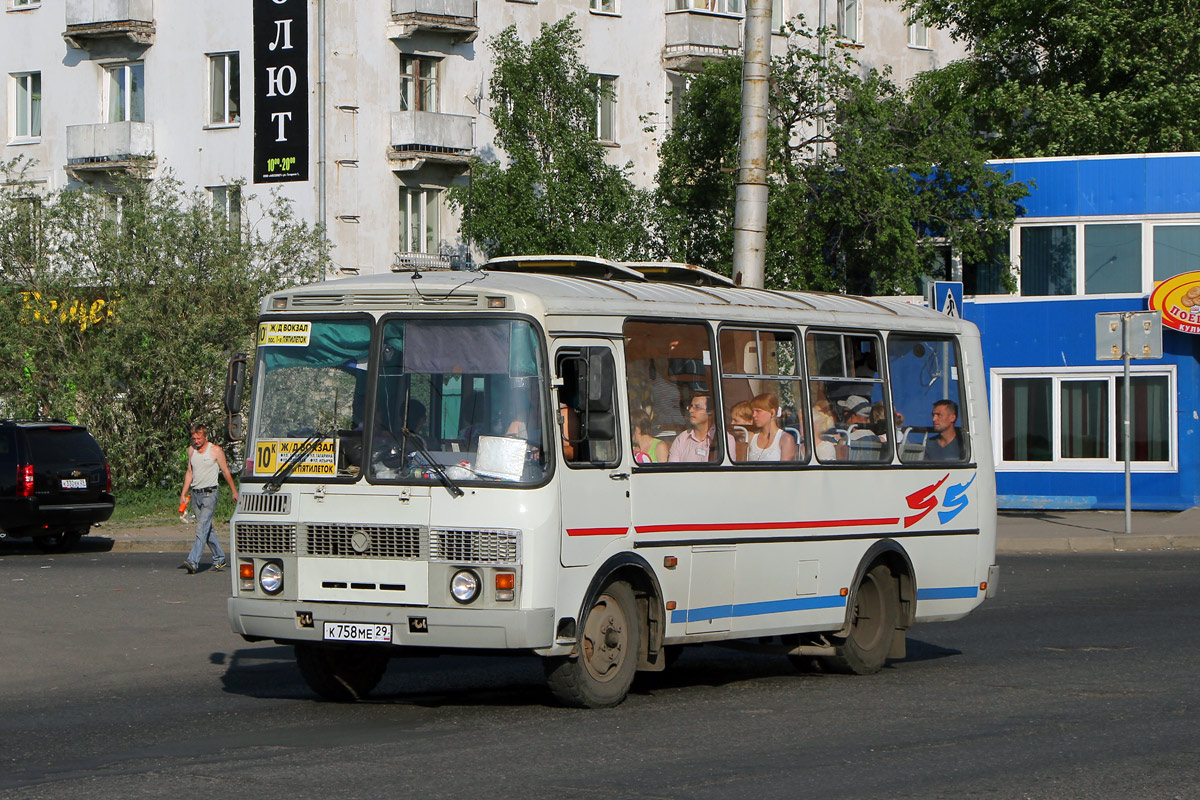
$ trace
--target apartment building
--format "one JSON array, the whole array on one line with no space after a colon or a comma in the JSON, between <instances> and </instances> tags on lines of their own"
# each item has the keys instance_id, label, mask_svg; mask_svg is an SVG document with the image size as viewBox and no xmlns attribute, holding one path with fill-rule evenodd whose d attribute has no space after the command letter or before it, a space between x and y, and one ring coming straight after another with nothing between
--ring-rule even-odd
<instances>
[{"instance_id":1,"label":"apartment building","mask_svg":"<svg viewBox=\"0 0 1200 800\"><path fill-rule=\"evenodd\" d=\"M37 163L31 174L38 185L50 189L71 185L109 186L117 174L154 175L169 170L186 185L203 188L232 215L253 216L255 201L275 191L292 200L303 217L327 226L337 273L384 272L396 263L465 252L458 218L445 204L445 188L468 179L469 156L497 157L486 94L490 68L489 38L511 24L529 41L543 25L573 14L583 35L583 61L614 93L598 110L597 136L609 145L612 163L632 163L635 183L650 187L656 173L658 144L671 123L670 93L706 62L742 48L744 0L253 0L203 0L193 3L158 0L7 0L0 21L0 77L5 81L2 160L23 156ZM891 66L897 82L946 63L963 52L944 32L913 25L895 0L775 0L774 25L801 14L814 26L822 18L839 30L840 42L867 66ZM239 179L247 181L243 196L230 187ZM772 48L782 50L785 39L775 35Z\"/></svg>"}]
</instances>

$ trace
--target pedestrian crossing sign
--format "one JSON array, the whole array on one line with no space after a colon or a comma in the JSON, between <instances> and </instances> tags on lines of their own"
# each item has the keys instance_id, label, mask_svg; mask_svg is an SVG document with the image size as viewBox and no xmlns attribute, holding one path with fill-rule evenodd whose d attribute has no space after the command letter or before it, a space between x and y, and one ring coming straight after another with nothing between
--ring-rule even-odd
<instances>
[{"instance_id":1,"label":"pedestrian crossing sign","mask_svg":"<svg viewBox=\"0 0 1200 800\"><path fill-rule=\"evenodd\" d=\"M934 281L929 284L929 306L941 313L951 317L962 318L963 300L963 285L961 281Z\"/></svg>"}]
</instances>

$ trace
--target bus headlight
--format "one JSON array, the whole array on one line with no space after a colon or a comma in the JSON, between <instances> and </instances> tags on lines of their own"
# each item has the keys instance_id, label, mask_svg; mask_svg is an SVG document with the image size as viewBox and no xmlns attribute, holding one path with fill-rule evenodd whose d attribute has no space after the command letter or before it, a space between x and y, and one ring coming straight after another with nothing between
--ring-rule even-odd
<instances>
[{"instance_id":1,"label":"bus headlight","mask_svg":"<svg viewBox=\"0 0 1200 800\"><path fill-rule=\"evenodd\" d=\"M474 601L480 593L481 583L479 576L473 571L464 569L455 573L450 582L450 592L455 601L464 604Z\"/></svg>"},{"instance_id":2,"label":"bus headlight","mask_svg":"<svg viewBox=\"0 0 1200 800\"><path fill-rule=\"evenodd\" d=\"M281 563L274 561L268 561L261 568L259 572L259 583L264 592L270 595L278 594L283 589L283 569Z\"/></svg>"}]
</instances>

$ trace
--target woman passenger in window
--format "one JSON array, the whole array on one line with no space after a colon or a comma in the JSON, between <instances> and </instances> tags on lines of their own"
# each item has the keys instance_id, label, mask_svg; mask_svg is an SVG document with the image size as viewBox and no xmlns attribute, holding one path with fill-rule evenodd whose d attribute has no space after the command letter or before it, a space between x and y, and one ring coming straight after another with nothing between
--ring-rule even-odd
<instances>
[{"instance_id":1,"label":"woman passenger in window","mask_svg":"<svg viewBox=\"0 0 1200 800\"><path fill-rule=\"evenodd\" d=\"M667 461L669 454L668 444L650 434L651 424L648 414L634 411L632 435L634 451L634 460L638 463L659 463Z\"/></svg>"},{"instance_id":2,"label":"woman passenger in window","mask_svg":"<svg viewBox=\"0 0 1200 800\"><path fill-rule=\"evenodd\" d=\"M756 396L750 401L756 433L750 437L747 454L747 461L791 461L796 459L797 444L790 434L781 429L778 424L780 409L778 398L772 393L764 393Z\"/></svg>"}]
</instances>

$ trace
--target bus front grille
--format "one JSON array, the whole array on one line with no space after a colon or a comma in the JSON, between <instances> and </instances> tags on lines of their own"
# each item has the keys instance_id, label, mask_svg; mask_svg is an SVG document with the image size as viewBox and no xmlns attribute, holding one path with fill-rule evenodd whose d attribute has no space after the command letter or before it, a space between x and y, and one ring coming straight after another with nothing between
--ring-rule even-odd
<instances>
[{"instance_id":1,"label":"bus front grille","mask_svg":"<svg viewBox=\"0 0 1200 800\"><path fill-rule=\"evenodd\" d=\"M520 535L518 530L438 529L430 531L430 561L479 564L517 564L520 560Z\"/></svg>"},{"instance_id":2,"label":"bus front grille","mask_svg":"<svg viewBox=\"0 0 1200 800\"><path fill-rule=\"evenodd\" d=\"M237 522L234 532L234 548L241 554L294 554L296 549L296 524Z\"/></svg>"},{"instance_id":3,"label":"bus front grille","mask_svg":"<svg viewBox=\"0 0 1200 800\"><path fill-rule=\"evenodd\" d=\"M339 524L317 524L311 523L306 526L306 554L313 556L419 559L421 555L421 541L423 537L423 529L415 527Z\"/></svg>"}]
</instances>

